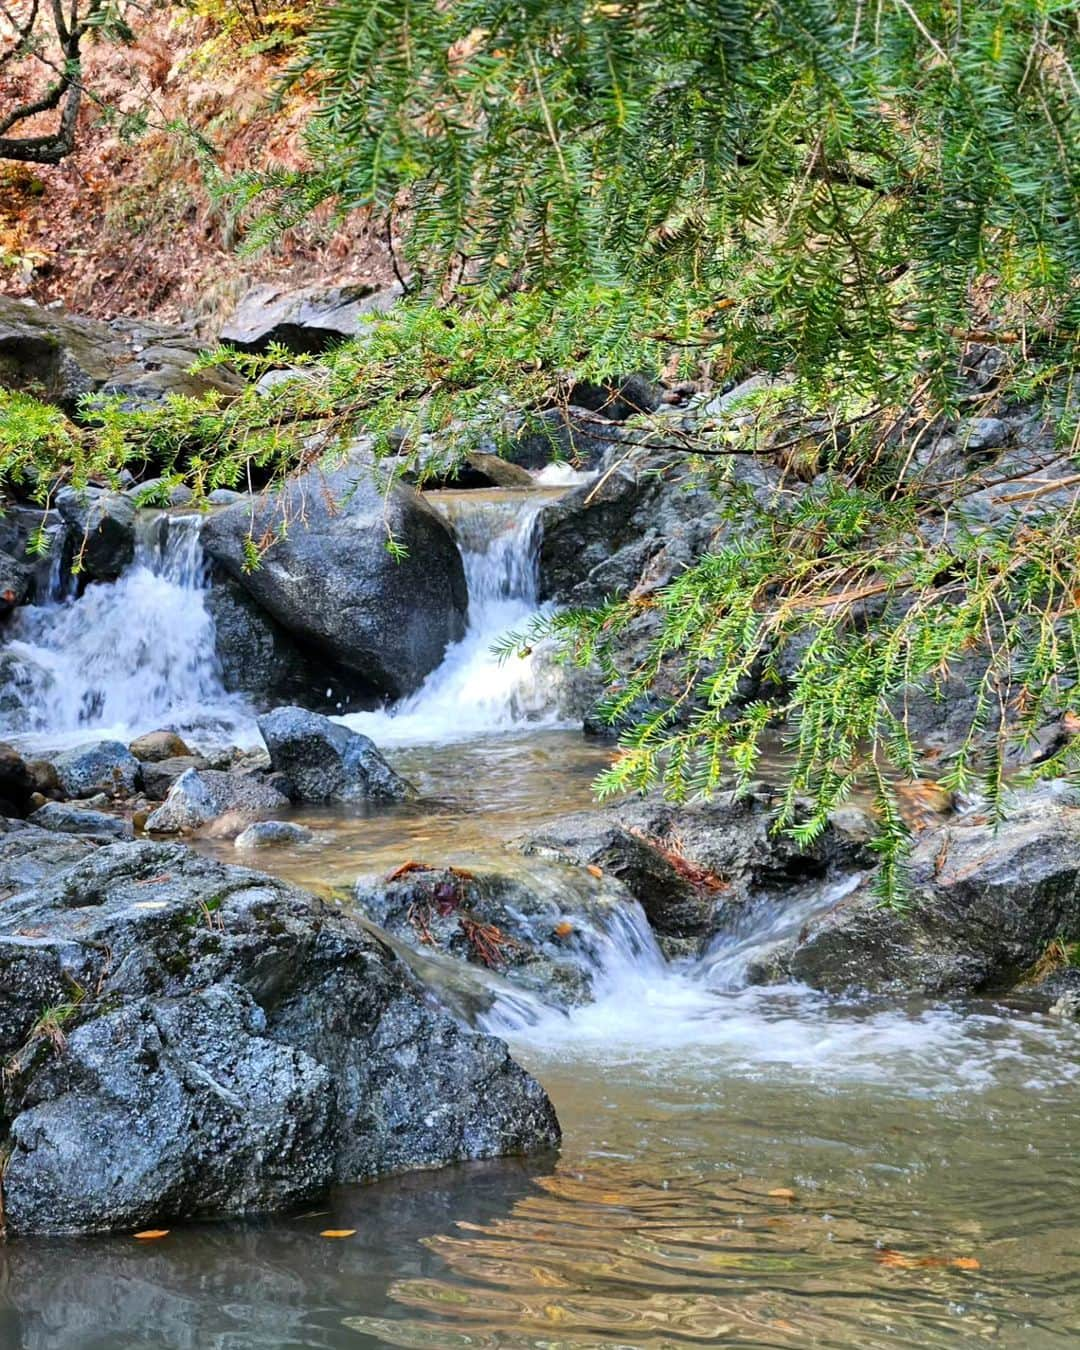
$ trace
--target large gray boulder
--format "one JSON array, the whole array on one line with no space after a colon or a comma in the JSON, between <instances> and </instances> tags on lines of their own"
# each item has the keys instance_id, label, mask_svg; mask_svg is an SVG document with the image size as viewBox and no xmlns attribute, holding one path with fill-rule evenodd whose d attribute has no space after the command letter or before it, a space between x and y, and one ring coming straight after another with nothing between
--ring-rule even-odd
<instances>
[{"instance_id":1,"label":"large gray boulder","mask_svg":"<svg viewBox=\"0 0 1080 1350\"><path fill-rule=\"evenodd\" d=\"M237 375L219 369L192 374L190 370L200 352L200 345L184 330L143 321L119 319L106 323L0 296L0 386L17 389L30 389L73 413L84 394L118 395L130 409L151 407L173 392L196 398L214 392L226 395L238 393L244 384Z\"/></svg>"},{"instance_id":2,"label":"large gray boulder","mask_svg":"<svg viewBox=\"0 0 1080 1350\"><path fill-rule=\"evenodd\" d=\"M82 798L104 793L111 797L131 796L140 784L140 764L123 743L116 741L102 741L78 747L55 756L52 761L63 790L69 798Z\"/></svg>"},{"instance_id":3,"label":"large gray boulder","mask_svg":"<svg viewBox=\"0 0 1080 1350\"><path fill-rule=\"evenodd\" d=\"M134 560L136 507L127 494L88 487L77 489L68 487L60 490L56 497L57 508L68 527L67 553L72 565L77 566L81 576L89 580L114 581Z\"/></svg>"},{"instance_id":4,"label":"large gray boulder","mask_svg":"<svg viewBox=\"0 0 1080 1350\"><path fill-rule=\"evenodd\" d=\"M1054 940L1080 941L1080 799L1073 790L1047 787L1018 800L1015 812L997 831L986 820L959 818L930 831L920 839L911 859L909 899L903 911L883 907L867 884L812 921L774 964L772 978L797 980L826 991L867 990L871 992L939 996L1007 991L1020 983Z\"/></svg>"},{"instance_id":5,"label":"large gray boulder","mask_svg":"<svg viewBox=\"0 0 1080 1350\"><path fill-rule=\"evenodd\" d=\"M0 1115L0 1145L5 1151L5 1214L8 1234L125 1230L212 1216L275 1210L318 1199L330 1184L459 1161L544 1150L559 1140L554 1111L539 1085L513 1062L503 1042L467 1031L432 1004L406 968L350 914L267 876L203 859L181 846L135 843L99 849L51 879L9 899L0 910L0 1054L8 1070ZM42 1008L57 1009L46 1023Z\"/></svg>"},{"instance_id":6,"label":"large gray boulder","mask_svg":"<svg viewBox=\"0 0 1080 1350\"><path fill-rule=\"evenodd\" d=\"M274 342L300 354L321 352L330 346L357 335L364 316L388 310L402 294L400 286L380 288L371 285L357 284L328 288L282 289L272 284L255 286L245 294L221 331L220 340L245 351L262 352Z\"/></svg>"},{"instance_id":7,"label":"large gray boulder","mask_svg":"<svg viewBox=\"0 0 1080 1350\"><path fill-rule=\"evenodd\" d=\"M258 719L258 725L270 756L271 767L288 779L296 801L316 802L367 800L402 800L411 794L410 785L391 768L370 739L318 714L294 707L276 709Z\"/></svg>"},{"instance_id":8,"label":"large gray boulder","mask_svg":"<svg viewBox=\"0 0 1080 1350\"><path fill-rule=\"evenodd\" d=\"M192 832L217 821L223 834L228 832L223 818L228 817L227 827L237 834L254 818L279 811L288 806L288 799L277 786L254 774L243 772L188 768L174 780L163 803L145 821L147 832L164 834Z\"/></svg>"},{"instance_id":9,"label":"large gray boulder","mask_svg":"<svg viewBox=\"0 0 1080 1350\"><path fill-rule=\"evenodd\" d=\"M414 690L441 661L447 646L464 634L468 597L461 558L447 522L412 489L396 484L388 492L376 485L369 462L359 459L340 469L310 471L289 482L276 496L230 507L207 520L202 537L204 549L287 631L324 658L331 659L373 697L398 698ZM251 570L245 544L268 536L276 539ZM388 534L406 549L405 558L395 558L387 549Z\"/></svg>"},{"instance_id":10,"label":"large gray boulder","mask_svg":"<svg viewBox=\"0 0 1080 1350\"><path fill-rule=\"evenodd\" d=\"M57 872L65 869L94 850L93 842L83 837L53 832L23 821L0 818L0 902L6 901L10 896L40 883Z\"/></svg>"},{"instance_id":11,"label":"large gray boulder","mask_svg":"<svg viewBox=\"0 0 1080 1350\"><path fill-rule=\"evenodd\" d=\"M348 712L352 705L349 679L333 662L310 648L306 650L258 604L242 585L216 568L204 601L214 623L214 642L225 689L248 694L259 706L298 702L304 705Z\"/></svg>"}]
</instances>

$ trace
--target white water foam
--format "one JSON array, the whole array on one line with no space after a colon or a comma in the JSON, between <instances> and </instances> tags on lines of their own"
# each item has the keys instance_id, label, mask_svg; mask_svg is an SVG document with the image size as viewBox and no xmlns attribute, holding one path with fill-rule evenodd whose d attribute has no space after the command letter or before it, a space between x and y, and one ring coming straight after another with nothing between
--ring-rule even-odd
<instances>
[{"instance_id":1,"label":"white water foam","mask_svg":"<svg viewBox=\"0 0 1080 1350\"><path fill-rule=\"evenodd\" d=\"M4 684L5 707L0 713L0 732L28 744L42 741L54 746L95 736L127 740L138 733L167 725L181 731L213 731L213 739L253 740L251 711L242 699L225 692L215 649L213 620L206 607L206 567L199 539L199 517L161 515L143 523L134 561L115 583L91 583L80 597L61 595L17 612L8 630L8 639L0 653L17 673Z\"/></svg>"},{"instance_id":2,"label":"white water foam","mask_svg":"<svg viewBox=\"0 0 1080 1350\"><path fill-rule=\"evenodd\" d=\"M462 555L469 596L468 629L462 640L448 648L443 661L416 693L386 710L349 714L339 719L344 725L368 735L380 746L439 744L523 728L561 725L554 703L550 669L532 652L500 658L492 648L509 633L525 633L532 619L544 611L539 601L538 549L541 511L550 499L542 493L461 493L432 494L431 500L445 511L453 525Z\"/></svg>"}]
</instances>

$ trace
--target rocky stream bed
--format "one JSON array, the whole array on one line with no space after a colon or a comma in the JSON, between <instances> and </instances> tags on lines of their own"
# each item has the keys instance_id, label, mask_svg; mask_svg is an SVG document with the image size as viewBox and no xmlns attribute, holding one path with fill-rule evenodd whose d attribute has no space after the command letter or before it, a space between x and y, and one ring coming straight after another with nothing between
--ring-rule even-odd
<instances>
[{"instance_id":1,"label":"rocky stream bed","mask_svg":"<svg viewBox=\"0 0 1080 1350\"><path fill-rule=\"evenodd\" d=\"M146 483L63 492L47 514L14 502L0 521L5 614L0 645L0 1151L6 1244L0 1247L0 1343L14 1347L301 1346L1067 1345L1080 1330L1080 1197L1069 1150L1080 1064L1080 974L1066 956L1080 936L1080 793L1064 782L1024 791L998 830L971 803L917 790L909 910L892 913L875 900L871 816L856 800L805 848L770 831L776 793L766 769L749 794L676 807L652 797L596 806L589 784L611 749L595 733L596 678L560 665L545 646L500 663L491 645L545 607L661 586L726 527L676 454L627 445L624 422L583 407L557 429L570 465L525 442L513 473L479 457L456 484L425 494L398 482L386 499L411 561L395 565L384 548L383 500L365 460L301 476L279 500L220 493L208 508L146 506ZM76 368L97 386L169 370L128 335L69 330L14 306L0 335L10 374L51 341L56 400L72 399ZM940 754L956 734L969 693L959 681L953 698L916 706L923 742ZM997 458L1038 458L1020 412L980 431ZM243 565L243 537L285 513L291 527L254 573ZM679 418L724 413L637 388ZM32 563L25 541L42 527L50 549ZM649 638L647 606L627 650Z\"/></svg>"}]
</instances>

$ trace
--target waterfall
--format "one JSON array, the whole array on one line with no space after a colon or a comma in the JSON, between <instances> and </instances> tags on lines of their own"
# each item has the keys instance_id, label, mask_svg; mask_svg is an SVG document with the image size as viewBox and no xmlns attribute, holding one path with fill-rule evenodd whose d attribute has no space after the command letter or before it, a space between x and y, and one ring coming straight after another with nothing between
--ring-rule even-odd
<instances>
[{"instance_id":1,"label":"waterfall","mask_svg":"<svg viewBox=\"0 0 1080 1350\"><path fill-rule=\"evenodd\" d=\"M386 710L350 714L340 719L345 725L369 735L379 745L444 743L507 730L521 724L557 725L549 675L533 654L500 659L492 650L498 639L527 628L531 619L540 612L538 563L541 511L551 498L543 492L503 490L433 493L428 499L450 519L461 551L469 595L468 629L462 640L448 648L442 662L416 693Z\"/></svg>"},{"instance_id":2,"label":"waterfall","mask_svg":"<svg viewBox=\"0 0 1080 1350\"><path fill-rule=\"evenodd\" d=\"M235 733L251 715L242 700L225 692L215 649L213 620L206 607L207 570L200 542L199 517L158 515L141 521L133 562L115 583L90 583L80 597L64 593L58 583L44 602L23 608L13 616L0 655L0 736L46 735L50 742L84 738L87 732L123 739L164 724L182 730L217 728L216 739Z\"/></svg>"}]
</instances>

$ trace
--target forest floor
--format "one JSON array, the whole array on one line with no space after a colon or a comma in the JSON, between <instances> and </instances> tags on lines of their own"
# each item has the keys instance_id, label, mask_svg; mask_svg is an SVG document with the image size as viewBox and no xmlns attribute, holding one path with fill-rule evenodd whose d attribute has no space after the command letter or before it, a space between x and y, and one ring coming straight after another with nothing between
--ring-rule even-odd
<instances>
[{"instance_id":1,"label":"forest floor","mask_svg":"<svg viewBox=\"0 0 1080 1350\"><path fill-rule=\"evenodd\" d=\"M104 318L128 315L189 324L209 339L249 285L280 280L284 288L358 281L380 283L393 280L386 244L360 212L341 223L327 213L284 237L273 251L253 258L241 255L236 221L207 192L204 166L193 149L193 131L216 147L216 168L225 175L269 164L293 169L304 163L302 128L312 105L311 92L299 87L271 114L270 99L290 57L287 45L268 51L242 32L222 32L220 24L168 5L148 12L130 46L95 43L87 51L86 82L93 95L83 103L77 151L57 167L0 164L0 293L49 303L62 302L69 310ZM0 109L17 95L0 82ZM129 133L140 121L149 124L139 135Z\"/></svg>"}]
</instances>

